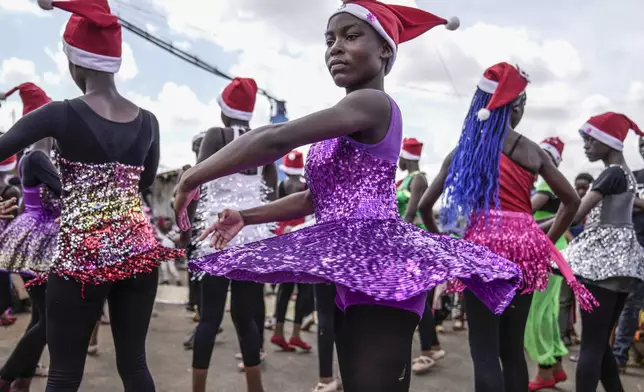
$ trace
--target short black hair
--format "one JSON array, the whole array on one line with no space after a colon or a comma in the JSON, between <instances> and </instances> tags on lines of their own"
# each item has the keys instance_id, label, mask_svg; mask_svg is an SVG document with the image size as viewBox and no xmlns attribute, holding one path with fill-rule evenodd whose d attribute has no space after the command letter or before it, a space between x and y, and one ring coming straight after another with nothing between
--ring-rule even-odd
<instances>
[{"instance_id":1,"label":"short black hair","mask_svg":"<svg viewBox=\"0 0 644 392\"><path fill-rule=\"evenodd\" d=\"M580 180L584 180L590 183L593 183L594 181L594 177L588 173L580 173L575 179L575 181Z\"/></svg>"}]
</instances>

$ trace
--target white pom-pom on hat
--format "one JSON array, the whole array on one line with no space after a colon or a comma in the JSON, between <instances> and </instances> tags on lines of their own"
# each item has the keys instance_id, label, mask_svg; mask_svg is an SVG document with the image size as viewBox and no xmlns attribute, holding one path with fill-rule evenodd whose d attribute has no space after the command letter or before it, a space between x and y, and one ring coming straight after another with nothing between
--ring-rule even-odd
<instances>
[{"instance_id":1,"label":"white pom-pom on hat","mask_svg":"<svg viewBox=\"0 0 644 392\"><path fill-rule=\"evenodd\" d=\"M477 112L477 116L480 121L484 121L488 120L491 114L490 110L486 109L487 108L482 108Z\"/></svg>"},{"instance_id":2,"label":"white pom-pom on hat","mask_svg":"<svg viewBox=\"0 0 644 392\"><path fill-rule=\"evenodd\" d=\"M459 18L454 16L448 19L448 22L445 27L447 28L445 29L452 31L458 29L460 26L460 20Z\"/></svg>"},{"instance_id":3,"label":"white pom-pom on hat","mask_svg":"<svg viewBox=\"0 0 644 392\"><path fill-rule=\"evenodd\" d=\"M291 160L295 160L296 156L296 154L294 153L289 153L288 155L288 159Z\"/></svg>"},{"instance_id":4,"label":"white pom-pom on hat","mask_svg":"<svg viewBox=\"0 0 644 392\"><path fill-rule=\"evenodd\" d=\"M37 2L40 8L44 10L53 10L52 0L37 0Z\"/></svg>"}]
</instances>

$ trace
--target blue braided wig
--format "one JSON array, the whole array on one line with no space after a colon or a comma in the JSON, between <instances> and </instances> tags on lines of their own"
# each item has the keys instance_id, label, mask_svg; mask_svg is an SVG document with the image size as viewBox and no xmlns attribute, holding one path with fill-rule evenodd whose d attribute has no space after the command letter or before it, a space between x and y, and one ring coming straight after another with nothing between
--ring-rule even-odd
<instances>
[{"instance_id":1,"label":"blue braided wig","mask_svg":"<svg viewBox=\"0 0 644 392\"><path fill-rule=\"evenodd\" d=\"M460 139L454 153L445 183L442 201L441 222L443 228L448 229L458 227L458 219L465 219L467 223L472 214L481 215L487 220L491 208L498 208L500 204L499 199L499 188L500 160L504 141L508 131L513 105L512 103L491 111L490 117L485 121L480 121L477 116L479 110L486 107L492 96L478 88L475 93L468 113L465 119Z\"/></svg>"}]
</instances>

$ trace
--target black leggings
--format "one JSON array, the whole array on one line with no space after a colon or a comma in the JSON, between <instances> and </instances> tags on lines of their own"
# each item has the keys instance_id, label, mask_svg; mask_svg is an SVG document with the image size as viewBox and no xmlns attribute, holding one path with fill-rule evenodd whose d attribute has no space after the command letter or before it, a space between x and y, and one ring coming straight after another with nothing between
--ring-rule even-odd
<instances>
[{"instance_id":1,"label":"black leggings","mask_svg":"<svg viewBox=\"0 0 644 392\"><path fill-rule=\"evenodd\" d=\"M318 345L319 378L329 378L333 377L333 356L335 340L334 321L334 317L336 309L335 301L336 291L335 285L322 283L314 285L315 299L315 305L317 309L318 327L318 334L317 332Z\"/></svg>"},{"instance_id":2,"label":"black leggings","mask_svg":"<svg viewBox=\"0 0 644 392\"><path fill-rule=\"evenodd\" d=\"M517 295L506 309L502 315L496 315L491 311L470 291L466 290L464 294L464 300L467 310L467 318L469 329L469 343L474 370L475 392L528 392L529 375L524 353L524 332L533 295Z\"/></svg>"},{"instance_id":3,"label":"black leggings","mask_svg":"<svg viewBox=\"0 0 644 392\"><path fill-rule=\"evenodd\" d=\"M225 278L211 275L205 275L200 282L201 292L200 309L200 319L195 334L192 366L196 369L208 369L210 364L216 336L221 324L224 314L229 285L231 290L231 314L237 333L242 356L245 367L251 367L260 365L260 350L262 342L260 333L262 329L258 325L258 310L264 301L262 284L245 281L231 281ZM263 325L263 316L260 324Z\"/></svg>"},{"instance_id":4,"label":"black leggings","mask_svg":"<svg viewBox=\"0 0 644 392\"><path fill-rule=\"evenodd\" d=\"M312 285L308 284L301 284L297 283L298 290L295 308L295 317L293 323L301 325L304 317L311 313L312 310L310 305L312 292ZM275 317L277 323L284 323L285 321L288 304L294 291L295 283L283 283L279 285L275 308Z\"/></svg>"},{"instance_id":5,"label":"black leggings","mask_svg":"<svg viewBox=\"0 0 644 392\"><path fill-rule=\"evenodd\" d=\"M10 273L6 271L0 271L0 315L2 315L11 305L12 300L11 296Z\"/></svg>"},{"instance_id":6,"label":"black leggings","mask_svg":"<svg viewBox=\"0 0 644 392\"><path fill-rule=\"evenodd\" d=\"M601 305L590 313L581 311L582 331L581 344L576 372L576 392L596 391L600 380L606 392L625 392L620 379L618 366L609 344L610 335L618 320L629 294L616 292L587 283L586 287Z\"/></svg>"},{"instance_id":7,"label":"black leggings","mask_svg":"<svg viewBox=\"0 0 644 392\"><path fill-rule=\"evenodd\" d=\"M436 325L433 310L433 306L434 290L432 289L427 296L425 311L419 323L418 330L421 348L422 351L430 351L434 347L440 345L436 330Z\"/></svg>"},{"instance_id":8,"label":"black leggings","mask_svg":"<svg viewBox=\"0 0 644 392\"><path fill-rule=\"evenodd\" d=\"M32 378L46 344L46 332L45 301L46 285L39 285L29 289L29 294L31 302L32 313L30 322L25 333L0 371L0 378L5 381L11 382L20 378Z\"/></svg>"},{"instance_id":9,"label":"black leggings","mask_svg":"<svg viewBox=\"0 0 644 392\"><path fill-rule=\"evenodd\" d=\"M87 284L83 285L73 280L63 278L53 274L48 278L46 302L48 343L50 355L50 366L46 392L74 392L78 390L82 380L90 337L101 315L105 298L108 300L112 334L115 348L117 369L122 381L125 392L155 392L155 385L147 365L145 347L148 328L156 294L158 281L158 269L151 273L112 283L107 283L95 286Z\"/></svg>"},{"instance_id":10,"label":"black leggings","mask_svg":"<svg viewBox=\"0 0 644 392\"><path fill-rule=\"evenodd\" d=\"M365 305L349 306L344 313L336 307L335 318L335 335L339 366L345 392L408 392L410 387L411 351L413 335L419 320L419 316L411 312L387 306Z\"/></svg>"}]
</instances>

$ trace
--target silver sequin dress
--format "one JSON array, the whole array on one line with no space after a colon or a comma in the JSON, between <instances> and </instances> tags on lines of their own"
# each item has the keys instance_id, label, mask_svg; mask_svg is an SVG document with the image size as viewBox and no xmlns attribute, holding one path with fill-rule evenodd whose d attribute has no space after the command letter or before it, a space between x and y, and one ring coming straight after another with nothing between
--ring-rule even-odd
<instances>
[{"instance_id":1,"label":"silver sequin dress","mask_svg":"<svg viewBox=\"0 0 644 392\"><path fill-rule=\"evenodd\" d=\"M636 280L644 280L644 249L640 246L635 233L632 220L633 202L636 195L636 181L629 169L616 165L610 165L621 168L628 181L628 189L624 193L605 196L590 212L586 219L584 230L562 253L567 260L574 273L585 281L614 291L625 292L629 291Z\"/></svg>"},{"instance_id":2,"label":"silver sequin dress","mask_svg":"<svg viewBox=\"0 0 644 392\"><path fill-rule=\"evenodd\" d=\"M271 191L263 180L263 168L258 168L256 174L243 174L239 173L220 178L203 185L201 189L200 196L196 212L195 230L199 233L217 221L219 213L225 209L242 210L256 207L267 203L266 195ZM261 225L247 225L230 242L227 247L232 247L265 239L272 236L273 225L265 224ZM217 252L214 248L210 247L210 238L200 242L192 242L195 249L191 257L201 257ZM232 127L235 139L239 137L241 128L237 127Z\"/></svg>"}]
</instances>

